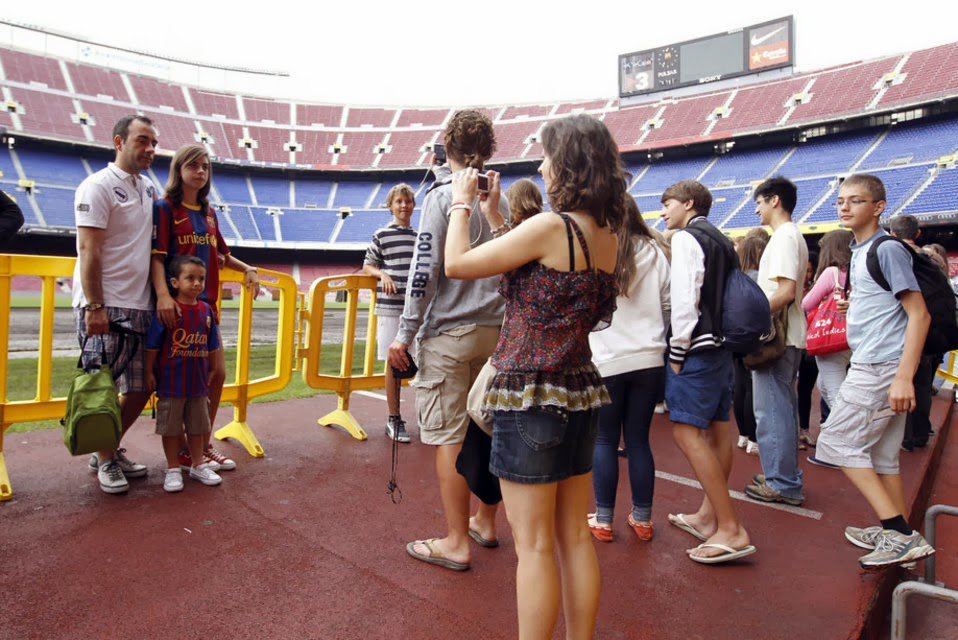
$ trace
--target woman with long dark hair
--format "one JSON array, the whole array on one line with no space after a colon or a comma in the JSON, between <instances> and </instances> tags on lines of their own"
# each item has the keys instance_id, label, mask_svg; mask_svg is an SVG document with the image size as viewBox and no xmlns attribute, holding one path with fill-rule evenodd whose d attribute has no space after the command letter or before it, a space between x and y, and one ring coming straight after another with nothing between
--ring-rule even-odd
<instances>
[{"instance_id":1,"label":"woman with long dark hair","mask_svg":"<svg viewBox=\"0 0 958 640\"><path fill-rule=\"evenodd\" d=\"M617 236L625 221L626 184L618 148L605 125L590 116L576 115L552 122L542 131L544 158L540 167L553 213L536 215L496 240L473 248L469 231L470 205L477 192L477 171L468 169L454 177L454 196L445 253L445 271L450 278L482 278L504 273L501 291L506 300L506 320L492 360L498 372L487 391L484 408L495 415L490 470L499 477L507 517L513 532L518 559L517 592L520 638L551 638L557 617L561 592L567 638L584 639L593 636L600 586L598 565L587 521L599 407L610 400L591 358L588 336L591 330L609 325L615 307ZM491 173L489 196L480 198L483 214L498 200L498 175Z\"/></svg>"}]
</instances>

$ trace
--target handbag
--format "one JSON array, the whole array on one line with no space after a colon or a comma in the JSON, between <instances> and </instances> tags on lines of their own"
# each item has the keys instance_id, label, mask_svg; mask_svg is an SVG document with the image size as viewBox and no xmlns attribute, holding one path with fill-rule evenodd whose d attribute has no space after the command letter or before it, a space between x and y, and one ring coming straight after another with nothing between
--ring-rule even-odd
<instances>
[{"instance_id":1,"label":"handbag","mask_svg":"<svg viewBox=\"0 0 958 640\"><path fill-rule=\"evenodd\" d=\"M769 336L763 336L762 344L757 350L745 355L743 359L744 366L750 370L762 370L770 368L782 357L786 349L786 337L788 325L787 315L790 305L787 305L772 315L772 328Z\"/></svg>"},{"instance_id":2,"label":"handbag","mask_svg":"<svg viewBox=\"0 0 958 640\"><path fill-rule=\"evenodd\" d=\"M486 435L491 436L493 429L493 416L482 409L486 393L497 371L489 358L480 370L467 396L466 408L469 416Z\"/></svg>"},{"instance_id":3,"label":"handbag","mask_svg":"<svg viewBox=\"0 0 958 640\"><path fill-rule=\"evenodd\" d=\"M816 310L807 317L807 354L814 356L821 356L848 350L849 346L847 340L847 319L845 314L838 311L837 304L841 294L834 293L822 300ZM838 270L835 274L835 290L839 289Z\"/></svg>"},{"instance_id":4,"label":"handbag","mask_svg":"<svg viewBox=\"0 0 958 640\"><path fill-rule=\"evenodd\" d=\"M60 421L64 429L64 443L72 455L79 455L104 450L114 450L118 446L122 432L121 412L113 375L101 340L101 361L99 367L85 368L83 364L83 351L89 336L84 338L80 359L77 364L78 371L72 382L67 396L65 416Z\"/></svg>"}]
</instances>

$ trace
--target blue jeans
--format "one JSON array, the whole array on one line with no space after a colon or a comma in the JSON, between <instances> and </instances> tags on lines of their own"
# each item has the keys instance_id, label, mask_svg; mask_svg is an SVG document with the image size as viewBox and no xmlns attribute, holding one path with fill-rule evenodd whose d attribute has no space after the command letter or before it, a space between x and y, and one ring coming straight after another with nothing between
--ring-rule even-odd
<instances>
[{"instance_id":1,"label":"blue jeans","mask_svg":"<svg viewBox=\"0 0 958 640\"><path fill-rule=\"evenodd\" d=\"M753 389L753 401L760 458L767 484L782 495L793 498L803 498L802 472L798 467L798 406L796 380L803 351L789 345L781 358L766 370L752 371Z\"/></svg>"},{"instance_id":2,"label":"blue jeans","mask_svg":"<svg viewBox=\"0 0 958 640\"><path fill-rule=\"evenodd\" d=\"M664 366L634 371L603 378L613 404L603 406L599 412L599 426L593 461L593 481L596 505L605 508L614 509L618 482L619 466L617 450L621 435L625 443L633 507L651 509L654 489L655 471L654 461L649 441L649 431L655 407L664 385Z\"/></svg>"}]
</instances>

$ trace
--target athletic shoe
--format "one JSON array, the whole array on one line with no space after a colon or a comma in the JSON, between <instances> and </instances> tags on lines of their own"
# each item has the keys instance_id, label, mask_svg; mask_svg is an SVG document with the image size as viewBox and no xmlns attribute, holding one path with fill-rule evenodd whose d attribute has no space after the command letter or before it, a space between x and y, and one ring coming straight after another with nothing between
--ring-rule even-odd
<instances>
[{"instance_id":1,"label":"athletic shoe","mask_svg":"<svg viewBox=\"0 0 958 640\"><path fill-rule=\"evenodd\" d=\"M120 466L126 478L138 478L146 476L148 471L147 466L130 460L125 456L126 448L120 448L115 451L114 458Z\"/></svg>"},{"instance_id":2,"label":"athletic shoe","mask_svg":"<svg viewBox=\"0 0 958 640\"><path fill-rule=\"evenodd\" d=\"M883 530L878 536L875 549L858 560L863 569L875 570L898 565L930 556L935 551L921 535L917 530L908 536L893 530Z\"/></svg>"},{"instance_id":3,"label":"athletic shoe","mask_svg":"<svg viewBox=\"0 0 958 640\"><path fill-rule=\"evenodd\" d=\"M120 448L115 451L114 455L114 459L119 465L126 478L138 478L146 476L148 472L147 466L142 464L133 462L125 456L126 448ZM92 453L88 464L91 472L98 472L100 465L97 453Z\"/></svg>"},{"instance_id":4,"label":"athletic shoe","mask_svg":"<svg viewBox=\"0 0 958 640\"><path fill-rule=\"evenodd\" d=\"M391 416L387 422L385 430L387 437L401 443L408 443L412 440L406 430L404 421L400 418Z\"/></svg>"},{"instance_id":5,"label":"athletic shoe","mask_svg":"<svg viewBox=\"0 0 958 640\"><path fill-rule=\"evenodd\" d=\"M122 493L128 491L129 485L117 460L110 460L103 463L98 469L98 478L101 490L111 494Z\"/></svg>"},{"instance_id":6,"label":"athletic shoe","mask_svg":"<svg viewBox=\"0 0 958 640\"><path fill-rule=\"evenodd\" d=\"M742 435L741 434L738 438L737 443L737 447L741 449L744 449L747 445L749 441L747 437Z\"/></svg>"},{"instance_id":7,"label":"athletic shoe","mask_svg":"<svg viewBox=\"0 0 958 640\"><path fill-rule=\"evenodd\" d=\"M636 521L630 513L627 519L627 523L633 530L638 538L643 541L651 541L654 536L654 527L651 521L646 522Z\"/></svg>"},{"instance_id":8,"label":"athletic shoe","mask_svg":"<svg viewBox=\"0 0 958 640\"><path fill-rule=\"evenodd\" d=\"M759 449L757 443L753 441L748 441L746 445L745 452L750 455L759 455Z\"/></svg>"},{"instance_id":9,"label":"athletic shoe","mask_svg":"<svg viewBox=\"0 0 958 640\"><path fill-rule=\"evenodd\" d=\"M751 484L746 486L744 492L751 498L765 502L776 503L783 503L794 506L799 506L804 503L804 498L795 498L786 496L781 494L766 483L760 484Z\"/></svg>"},{"instance_id":10,"label":"athletic shoe","mask_svg":"<svg viewBox=\"0 0 958 640\"><path fill-rule=\"evenodd\" d=\"M657 414L663 414L667 412L668 408L665 401L655 404L654 413Z\"/></svg>"},{"instance_id":11,"label":"athletic shoe","mask_svg":"<svg viewBox=\"0 0 958 640\"><path fill-rule=\"evenodd\" d=\"M190 453L186 450L180 450L178 454L178 459L181 470L188 472L192 469L192 459ZM220 468L218 463L204 455L204 463L208 465L211 470L215 471L219 471Z\"/></svg>"},{"instance_id":12,"label":"athletic shoe","mask_svg":"<svg viewBox=\"0 0 958 640\"><path fill-rule=\"evenodd\" d=\"M597 521L597 513L592 513L587 515L587 523L591 534L596 540L604 542L612 542L614 537L611 525L611 523L601 523Z\"/></svg>"},{"instance_id":13,"label":"athletic shoe","mask_svg":"<svg viewBox=\"0 0 958 640\"><path fill-rule=\"evenodd\" d=\"M849 526L845 528L844 534L847 540L853 544L863 549L874 550L876 546L878 538L882 532L882 526L872 526L864 528L858 528Z\"/></svg>"},{"instance_id":14,"label":"athletic shoe","mask_svg":"<svg viewBox=\"0 0 958 640\"><path fill-rule=\"evenodd\" d=\"M840 467L831 463L826 462L812 455L806 457L807 461L812 464L826 468L833 469L839 469Z\"/></svg>"},{"instance_id":15,"label":"athletic shoe","mask_svg":"<svg viewBox=\"0 0 958 640\"><path fill-rule=\"evenodd\" d=\"M204 463L214 463L218 467L213 469L214 471L227 470L234 470L236 467L236 462L217 450L217 449L211 446L207 446L204 452Z\"/></svg>"},{"instance_id":16,"label":"athletic shoe","mask_svg":"<svg viewBox=\"0 0 958 640\"><path fill-rule=\"evenodd\" d=\"M181 471L178 467L173 469L166 469L163 487L165 491L171 493L183 490L184 484Z\"/></svg>"},{"instance_id":17,"label":"athletic shoe","mask_svg":"<svg viewBox=\"0 0 958 640\"><path fill-rule=\"evenodd\" d=\"M207 462L196 467L190 468L190 477L208 486L214 486L220 484L222 479L216 472L215 473Z\"/></svg>"},{"instance_id":18,"label":"athletic shoe","mask_svg":"<svg viewBox=\"0 0 958 640\"><path fill-rule=\"evenodd\" d=\"M800 429L799 441L809 446L814 447L816 446L816 442L810 433L808 429Z\"/></svg>"}]
</instances>

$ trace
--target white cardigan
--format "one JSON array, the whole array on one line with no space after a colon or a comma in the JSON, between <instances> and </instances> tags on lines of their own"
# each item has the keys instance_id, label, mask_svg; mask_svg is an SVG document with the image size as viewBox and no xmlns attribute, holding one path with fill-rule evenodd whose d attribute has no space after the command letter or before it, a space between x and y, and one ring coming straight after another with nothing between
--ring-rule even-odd
<instances>
[{"instance_id":1,"label":"white cardigan","mask_svg":"<svg viewBox=\"0 0 958 640\"><path fill-rule=\"evenodd\" d=\"M636 273L627 295L621 295L616 299L617 307L611 324L607 329L590 333L590 344L593 354L593 361L603 378L633 371L663 366L666 348L665 333L670 321L670 269L668 260L652 238L641 237L636 239Z\"/></svg>"}]
</instances>

